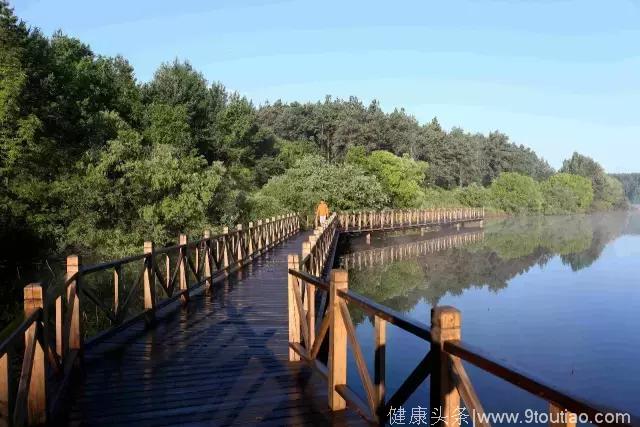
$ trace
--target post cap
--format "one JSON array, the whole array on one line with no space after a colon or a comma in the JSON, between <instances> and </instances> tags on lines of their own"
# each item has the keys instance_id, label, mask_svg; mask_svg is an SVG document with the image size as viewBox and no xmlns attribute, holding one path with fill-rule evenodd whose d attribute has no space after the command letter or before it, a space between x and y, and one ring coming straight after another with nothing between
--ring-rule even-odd
<instances>
[{"instance_id":1,"label":"post cap","mask_svg":"<svg viewBox=\"0 0 640 427\"><path fill-rule=\"evenodd\" d=\"M442 329L457 329L461 327L461 314L459 310L451 306L440 306L434 307L431 311L431 319L433 327L438 327Z\"/></svg>"},{"instance_id":2,"label":"post cap","mask_svg":"<svg viewBox=\"0 0 640 427\"><path fill-rule=\"evenodd\" d=\"M66 259L66 263L67 267L74 266L79 266L80 264L80 256L75 254L70 254L72 255L68 255Z\"/></svg>"},{"instance_id":3,"label":"post cap","mask_svg":"<svg viewBox=\"0 0 640 427\"><path fill-rule=\"evenodd\" d=\"M43 292L42 285L39 281L35 283L32 283L24 287L23 291L24 299L24 303L30 302L34 305L42 306L43 296Z\"/></svg>"},{"instance_id":4,"label":"post cap","mask_svg":"<svg viewBox=\"0 0 640 427\"><path fill-rule=\"evenodd\" d=\"M348 274L347 270L343 269L332 269L330 275L331 283L334 283L337 288L348 288Z\"/></svg>"}]
</instances>

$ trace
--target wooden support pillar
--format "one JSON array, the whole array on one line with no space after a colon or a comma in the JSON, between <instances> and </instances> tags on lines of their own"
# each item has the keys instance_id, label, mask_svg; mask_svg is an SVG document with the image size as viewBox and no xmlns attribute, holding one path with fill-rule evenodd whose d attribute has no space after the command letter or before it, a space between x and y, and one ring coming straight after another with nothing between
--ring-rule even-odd
<instances>
[{"instance_id":1,"label":"wooden support pillar","mask_svg":"<svg viewBox=\"0 0 640 427\"><path fill-rule=\"evenodd\" d=\"M432 308L431 315L431 331L432 343L431 350L434 357L433 369L431 379L431 388L430 393L432 422L437 421L440 427L460 427L459 418L455 413L460 406L460 396L455 386L454 381L451 357L442 350L444 342L451 340L459 340L461 336L461 316L459 311L453 307L446 306ZM439 420L433 418L434 414L440 415ZM442 420L448 420L443 424Z\"/></svg>"},{"instance_id":2,"label":"wooden support pillar","mask_svg":"<svg viewBox=\"0 0 640 427\"><path fill-rule=\"evenodd\" d=\"M371 235L372 234L368 233L366 235L366 243L368 246L371 242Z\"/></svg>"},{"instance_id":3,"label":"wooden support pillar","mask_svg":"<svg viewBox=\"0 0 640 427\"><path fill-rule=\"evenodd\" d=\"M336 386L346 384L347 378L347 333L345 325L339 305L340 298L337 294L338 290L348 290L348 271L335 269L331 271L330 284L329 300L331 311L328 364L328 401L330 409L334 411L346 408L346 402L339 394L336 390Z\"/></svg>"},{"instance_id":4,"label":"wooden support pillar","mask_svg":"<svg viewBox=\"0 0 640 427\"><path fill-rule=\"evenodd\" d=\"M243 264L243 243L244 245L243 239L244 237L243 232L243 228L242 224L237 224L236 227L237 232L236 235L236 242L237 246L236 251L236 259L238 268L241 268Z\"/></svg>"},{"instance_id":5,"label":"wooden support pillar","mask_svg":"<svg viewBox=\"0 0 640 427\"><path fill-rule=\"evenodd\" d=\"M305 241L307 242L303 242L302 247L301 255L302 257L302 261L310 254L310 250L311 246L309 241ZM313 260L310 260L309 269L307 272L313 274ZM304 270L304 265L303 268Z\"/></svg>"},{"instance_id":6,"label":"wooden support pillar","mask_svg":"<svg viewBox=\"0 0 640 427\"><path fill-rule=\"evenodd\" d=\"M278 243L277 240L276 230L277 228L276 217L272 217L270 221L270 231L271 231L270 235L270 239L272 246L274 246Z\"/></svg>"},{"instance_id":7,"label":"wooden support pillar","mask_svg":"<svg viewBox=\"0 0 640 427\"><path fill-rule=\"evenodd\" d=\"M222 250L223 251L222 258L222 264L224 271L224 275L225 277L229 275L229 247L228 249L229 243L229 236L228 231L229 231L227 226L223 227Z\"/></svg>"},{"instance_id":8,"label":"wooden support pillar","mask_svg":"<svg viewBox=\"0 0 640 427\"><path fill-rule=\"evenodd\" d=\"M254 243L254 238L255 230L253 222L249 222L248 225L248 229L246 234L245 234L247 250L247 255L249 259L253 259L255 250ZM286 232L289 233L289 231Z\"/></svg>"},{"instance_id":9,"label":"wooden support pillar","mask_svg":"<svg viewBox=\"0 0 640 427\"><path fill-rule=\"evenodd\" d=\"M79 293L79 285L80 279L78 274L75 280L71 281L67 287L67 307L72 307L71 320L68 327L69 332L68 336L67 349L80 351L82 347L82 336L80 314L81 316ZM69 255L66 260L66 274L67 279L79 272L80 268L80 257L77 255ZM60 328L64 328L64 324L60 324ZM65 322L63 318L61 322Z\"/></svg>"},{"instance_id":10,"label":"wooden support pillar","mask_svg":"<svg viewBox=\"0 0 640 427\"><path fill-rule=\"evenodd\" d=\"M264 229L262 220L258 220L257 225L258 228L256 236L257 244L257 251L256 251L258 255L262 254L263 248Z\"/></svg>"},{"instance_id":11,"label":"wooden support pillar","mask_svg":"<svg viewBox=\"0 0 640 427\"><path fill-rule=\"evenodd\" d=\"M9 421L11 418L12 409L9 403L13 400L11 394L11 372L9 368L9 354L5 352L0 358L0 425L9 425Z\"/></svg>"},{"instance_id":12,"label":"wooden support pillar","mask_svg":"<svg viewBox=\"0 0 640 427\"><path fill-rule=\"evenodd\" d=\"M154 243L151 241L144 241L144 254L147 255L144 260L143 286L144 302L144 310L150 310L150 313L146 316L148 321L152 320L155 316L155 307L156 303L155 288L155 281L153 273L154 253Z\"/></svg>"},{"instance_id":13,"label":"wooden support pillar","mask_svg":"<svg viewBox=\"0 0 640 427\"><path fill-rule=\"evenodd\" d=\"M289 337L289 343L301 344L300 320L296 304L294 286L298 286L298 279L294 276L288 273L288 315ZM297 254L288 254L288 268L297 271L299 268L299 259ZM300 357L298 353L293 350L294 349L289 348L289 361L300 361Z\"/></svg>"},{"instance_id":14,"label":"wooden support pillar","mask_svg":"<svg viewBox=\"0 0 640 427\"><path fill-rule=\"evenodd\" d=\"M211 234L210 230L205 230L203 235L204 241L204 268L205 288L210 288L212 285L212 278L211 280L212 273L211 256L212 258L211 243Z\"/></svg>"},{"instance_id":15,"label":"wooden support pillar","mask_svg":"<svg viewBox=\"0 0 640 427\"><path fill-rule=\"evenodd\" d=\"M119 264L114 268L113 275L114 301L114 313L118 313L119 306L121 295L123 295L123 291L122 272L121 264Z\"/></svg>"},{"instance_id":16,"label":"wooden support pillar","mask_svg":"<svg viewBox=\"0 0 640 427\"><path fill-rule=\"evenodd\" d=\"M549 427L576 427L576 422L577 418L576 414L574 414L550 402L549 407Z\"/></svg>"},{"instance_id":17,"label":"wooden support pillar","mask_svg":"<svg viewBox=\"0 0 640 427\"><path fill-rule=\"evenodd\" d=\"M46 423L45 365L45 359L44 350L40 343L44 340L37 339L35 343L35 349L31 363L31 378L28 387L27 412L27 425L42 425ZM43 290L40 283L36 283L28 285L24 289L24 311L25 317L29 316L35 311L44 307L43 298ZM25 332L25 347L28 348L30 344L37 335L42 333L40 321L36 321ZM29 361L25 359L24 363Z\"/></svg>"},{"instance_id":18,"label":"wooden support pillar","mask_svg":"<svg viewBox=\"0 0 640 427\"><path fill-rule=\"evenodd\" d=\"M58 357L63 358L65 350L64 335L64 323L63 300L63 296L61 295L56 298L55 303L55 328L56 350Z\"/></svg>"},{"instance_id":19,"label":"wooden support pillar","mask_svg":"<svg viewBox=\"0 0 640 427\"><path fill-rule=\"evenodd\" d=\"M179 266L179 291L184 292L181 297L182 303L187 303L189 299L188 290L189 285L188 274L188 257L189 255L187 246L188 242L187 235L185 234L179 234L179 245L181 245L180 252L182 256L182 259Z\"/></svg>"}]
</instances>

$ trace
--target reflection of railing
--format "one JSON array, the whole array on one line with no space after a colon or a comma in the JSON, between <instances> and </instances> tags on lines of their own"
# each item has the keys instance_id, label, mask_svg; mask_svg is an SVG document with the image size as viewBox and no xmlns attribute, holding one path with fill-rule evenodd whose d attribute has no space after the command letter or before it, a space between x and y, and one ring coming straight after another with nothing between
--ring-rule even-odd
<instances>
[{"instance_id":1,"label":"reflection of railing","mask_svg":"<svg viewBox=\"0 0 640 427\"><path fill-rule=\"evenodd\" d=\"M340 224L343 230L350 232L357 231L390 230L413 227L429 226L451 224L456 224L473 221L483 221L485 214L484 208L449 208L445 209L413 209L370 211L340 212L339 217Z\"/></svg>"},{"instance_id":2,"label":"reflection of railing","mask_svg":"<svg viewBox=\"0 0 640 427\"><path fill-rule=\"evenodd\" d=\"M426 240L410 242L389 246L350 253L340 257L339 261L340 267L349 270L359 270L373 266L386 264L392 262L405 259L415 258L440 251L462 246L480 241L484 238L484 231L476 231L467 233L447 235Z\"/></svg>"},{"instance_id":3,"label":"reflection of railing","mask_svg":"<svg viewBox=\"0 0 640 427\"><path fill-rule=\"evenodd\" d=\"M185 234L180 236L178 245L157 249L152 242L145 242L143 254L95 265L81 265L79 257L73 254L67 258L67 276L59 294L47 293L45 301L41 284L33 284L25 288L25 318L7 339L0 344L0 422L13 418L13 425L40 424L47 419L47 405L45 399L45 365L57 374L54 382L60 386L51 401L51 408L57 409L65 392L73 368L84 347L107 337L140 319L152 324L159 309L178 299L187 304L191 292L203 285L210 286L299 231L298 215L290 214L248 224L244 229L241 224L231 231L225 228L222 234L212 236L207 231L202 239L189 243ZM85 309L88 302L108 319L108 327L85 344L86 314ZM22 356L22 369L16 395L12 386L10 363L10 353L24 335L26 348ZM89 286L88 278L102 272L110 273L107 280L112 290L111 303ZM126 288L123 271L125 267L133 267L136 278ZM50 310L54 311L53 330L49 330L46 314ZM160 291L166 298L160 301ZM50 393L52 385L46 384Z\"/></svg>"}]
</instances>

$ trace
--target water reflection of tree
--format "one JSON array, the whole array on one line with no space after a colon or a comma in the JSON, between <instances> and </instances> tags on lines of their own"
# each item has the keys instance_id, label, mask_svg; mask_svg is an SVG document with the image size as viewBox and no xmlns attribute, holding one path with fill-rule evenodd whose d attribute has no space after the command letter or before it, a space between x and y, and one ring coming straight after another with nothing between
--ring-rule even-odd
<instances>
[{"instance_id":1,"label":"water reflection of tree","mask_svg":"<svg viewBox=\"0 0 640 427\"><path fill-rule=\"evenodd\" d=\"M407 311L423 300L434 306L445 294L458 295L471 287L485 287L496 292L506 287L510 280L536 266L543 266L556 255L560 256L563 263L570 266L574 271L591 265L601 254L606 245L624 232L627 223L628 213L574 216L514 218L491 223L485 228L485 240L463 248L455 248L416 258L383 265L372 266L363 270L350 272L350 288L398 311Z\"/></svg>"}]
</instances>

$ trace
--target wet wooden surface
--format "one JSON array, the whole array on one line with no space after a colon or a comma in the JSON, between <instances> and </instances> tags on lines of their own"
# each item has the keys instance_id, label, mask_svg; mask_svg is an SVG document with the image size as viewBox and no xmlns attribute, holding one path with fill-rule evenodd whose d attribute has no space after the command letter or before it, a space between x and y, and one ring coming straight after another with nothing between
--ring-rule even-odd
<instances>
[{"instance_id":1,"label":"wet wooden surface","mask_svg":"<svg viewBox=\"0 0 640 427\"><path fill-rule=\"evenodd\" d=\"M332 414L328 411L325 381L300 362L288 363L287 288L287 253L299 253L305 235L301 233L245 267L241 273L233 274L228 281L215 284L212 290L193 296L186 307L167 307L160 312L159 320L154 328L145 330L142 324L137 324L89 350L85 356L85 374L75 389L68 421L73 425L133 425L137 426L192 425L359 425L364 423L354 412L347 410Z\"/></svg>"}]
</instances>

